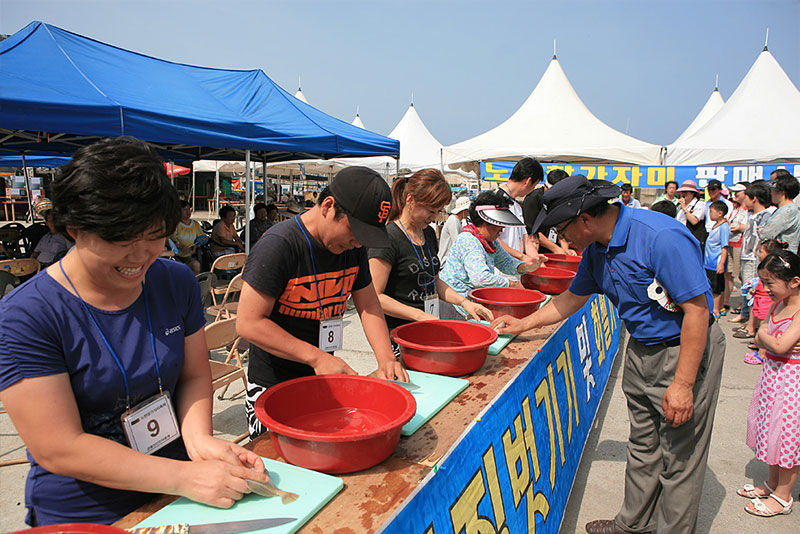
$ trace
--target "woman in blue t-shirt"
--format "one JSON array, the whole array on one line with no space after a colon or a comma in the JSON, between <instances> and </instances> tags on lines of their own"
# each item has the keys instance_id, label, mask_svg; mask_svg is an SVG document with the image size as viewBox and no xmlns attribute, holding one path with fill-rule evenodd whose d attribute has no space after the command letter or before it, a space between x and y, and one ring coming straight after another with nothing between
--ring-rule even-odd
<instances>
[{"instance_id":1,"label":"woman in blue t-shirt","mask_svg":"<svg viewBox=\"0 0 800 534\"><path fill-rule=\"evenodd\" d=\"M199 288L188 266L158 258L167 236L173 232L180 217L179 200L155 151L145 143L130 138L107 139L78 150L53 184L53 215L56 229L70 236L76 244L64 258L4 297L0 307L0 397L27 448L31 465L26 485L27 521L31 526L72 522L112 523L160 493L179 495L214 506L230 507L248 491L245 479L264 480L262 461L254 453L211 436L212 389Z\"/></svg>"}]
</instances>

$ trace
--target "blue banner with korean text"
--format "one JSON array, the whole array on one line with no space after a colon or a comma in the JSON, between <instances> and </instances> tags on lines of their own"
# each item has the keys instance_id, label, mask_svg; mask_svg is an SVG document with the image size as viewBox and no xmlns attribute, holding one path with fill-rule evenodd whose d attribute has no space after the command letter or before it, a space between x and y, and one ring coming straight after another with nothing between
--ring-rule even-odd
<instances>
[{"instance_id":1,"label":"blue banner with korean text","mask_svg":"<svg viewBox=\"0 0 800 534\"><path fill-rule=\"evenodd\" d=\"M496 533L510 534L523 532L558 533L581 456L619 347L620 320L614 307L605 296L595 295L576 313L567 319L523 369L476 419L447 455L397 513L383 526L383 532L391 534Z\"/></svg>"},{"instance_id":2,"label":"blue banner with korean text","mask_svg":"<svg viewBox=\"0 0 800 534\"><path fill-rule=\"evenodd\" d=\"M645 166L616 164L602 165L555 163L542 163L545 174L555 169L565 170L569 175L582 174L589 179L601 179L620 184L627 183L638 188L664 188L666 182L673 181L680 183L686 180L695 180L700 187L705 187L708 180L716 179L728 186L738 183L744 183L760 180L769 180L770 173L777 169L784 169L800 179L800 162L775 165L736 165L714 166ZM481 162L481 180L492 181L500 182L507 181L515 162Z\"/></svg>"}]
</instances>

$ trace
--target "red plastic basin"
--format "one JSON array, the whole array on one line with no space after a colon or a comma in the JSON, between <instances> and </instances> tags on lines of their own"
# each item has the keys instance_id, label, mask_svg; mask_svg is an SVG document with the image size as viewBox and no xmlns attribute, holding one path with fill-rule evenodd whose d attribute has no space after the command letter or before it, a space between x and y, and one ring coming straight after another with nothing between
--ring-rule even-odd
<instances>
[{"instance_id":1,"label":"red plastic basin","mask_svg":"<svg viewBox=\"0 0 800 534\"><path fill-rule=\"evenodd\" d=\"M497 339L497 334L493 329L480 324L462 321L440 320L412 322L395 328L391 332L391 336L398 345L404 362L410 369L430 373L451 376L460 376L469 374L480 368L486 360L489 346Z\"/></svg>"},{"instance_id":2,"label":"red plastic basin","mask_svg":"<svg viewBox=\"0 0 800 534\"><path fill-rule=\"evenodd\" d=\"M546 296L539 291L522 288L490 287L473 289L468 292L469 298L483 305L492 311L495 317L503 315L508 315L518 318L523 318L538 310L539 306L546 300Z\"/></svg>"},{"instance_id":3,"label":"red plastic basin","mask_svg":"<svg viewBox=\"0 0 800 534\"><path fill-rule=\"evenodd\" d=\"M314 470L329 473L347 473L367 469L385 460L394 450L399 440L402 428L416 413L416 402L411 393L396 384L376 378L347 375L321 375L290 380L269 388L256 400L255 415L269 430L276 449L289 463Z\"/></svg>"},{"instance_id":4,"label":"red plastic basin","mask_svg":"<svg viewBox=\"0 0 800 534\"><path fill-rule=\"evenodd\" d=\"M554 295L562 293L568 289L576 273L568 270L551 267L540 267L535 271L522 275L521 280L522 285L527 288L540 291L547 294Z\"/></svg>"},{"instance_id":5,"label":"red plastic basin","mask_svg":"<svg viewBox=\"0 0 800 534\"><path fill-rule=\"evenodd\" d=\"M544 254L548 259L545 266L569 270L576 273L581 260L581 256L573 256L565 254L554 254L548 253Z\"/></svg>"}]
</instances>

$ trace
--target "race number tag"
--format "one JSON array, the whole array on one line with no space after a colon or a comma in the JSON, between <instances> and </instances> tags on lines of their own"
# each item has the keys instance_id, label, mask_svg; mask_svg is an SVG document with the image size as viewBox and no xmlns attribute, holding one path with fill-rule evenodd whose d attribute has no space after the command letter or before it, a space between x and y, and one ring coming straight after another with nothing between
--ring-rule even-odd
<instances>
[{"instance_id":1,"label":"race number tag","mask_svg":"<svg viewBox=\"0 0 800 534\"><path fill-rule=\"evenodd\" d=\"M439 299L437 294L425 296L424 301L424 311L429 314L433 315L439 318Z\"/></svg>"},{"instance_id":2,"label":"race number tag","mask_svg":"<svg viewBox=\"0 0 800 534\"><path fill-rule=\"evenodd\" d=\"M342 343L343 321L341 317L337 317L320 321L319 336L319 348L325 352L332 352L342 348Z\"/></svg>"},{"instance_id":3,"label":"race number tag","mask_svg":"<svg viewBox=\"0 0 800 534\"><path fill-rule=\"evenodd\" d=\"M175 414L167 391L156 395L127 411L123 413L121 419L126 436L132 449L147 454L151 454L180 437L180 433Z\"/></svg>"}]
</instances>

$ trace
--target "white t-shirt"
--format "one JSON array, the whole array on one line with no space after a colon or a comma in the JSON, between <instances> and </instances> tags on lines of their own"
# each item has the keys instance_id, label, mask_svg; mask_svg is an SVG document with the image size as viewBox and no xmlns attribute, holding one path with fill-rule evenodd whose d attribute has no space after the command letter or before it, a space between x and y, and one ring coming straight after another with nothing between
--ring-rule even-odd
<instances>
[{"instance_id":1,"label":"white t-shirt","mask_svg":"<svg viewBox=\"0 0 800 534\"><path fill-rule=\"evenodd\" d=\"M526 230L524 226L516 226L514 227L504 227L499 236L500 239L512 248L523 253L523 239L526 234ZM523 212L522 207L516 200L512 199L513 201L509 208L512 213L521 221L523 221ZM503 190L506 195L510 197L510 195L507 191Z\"/></svg>"}]
</instances>

